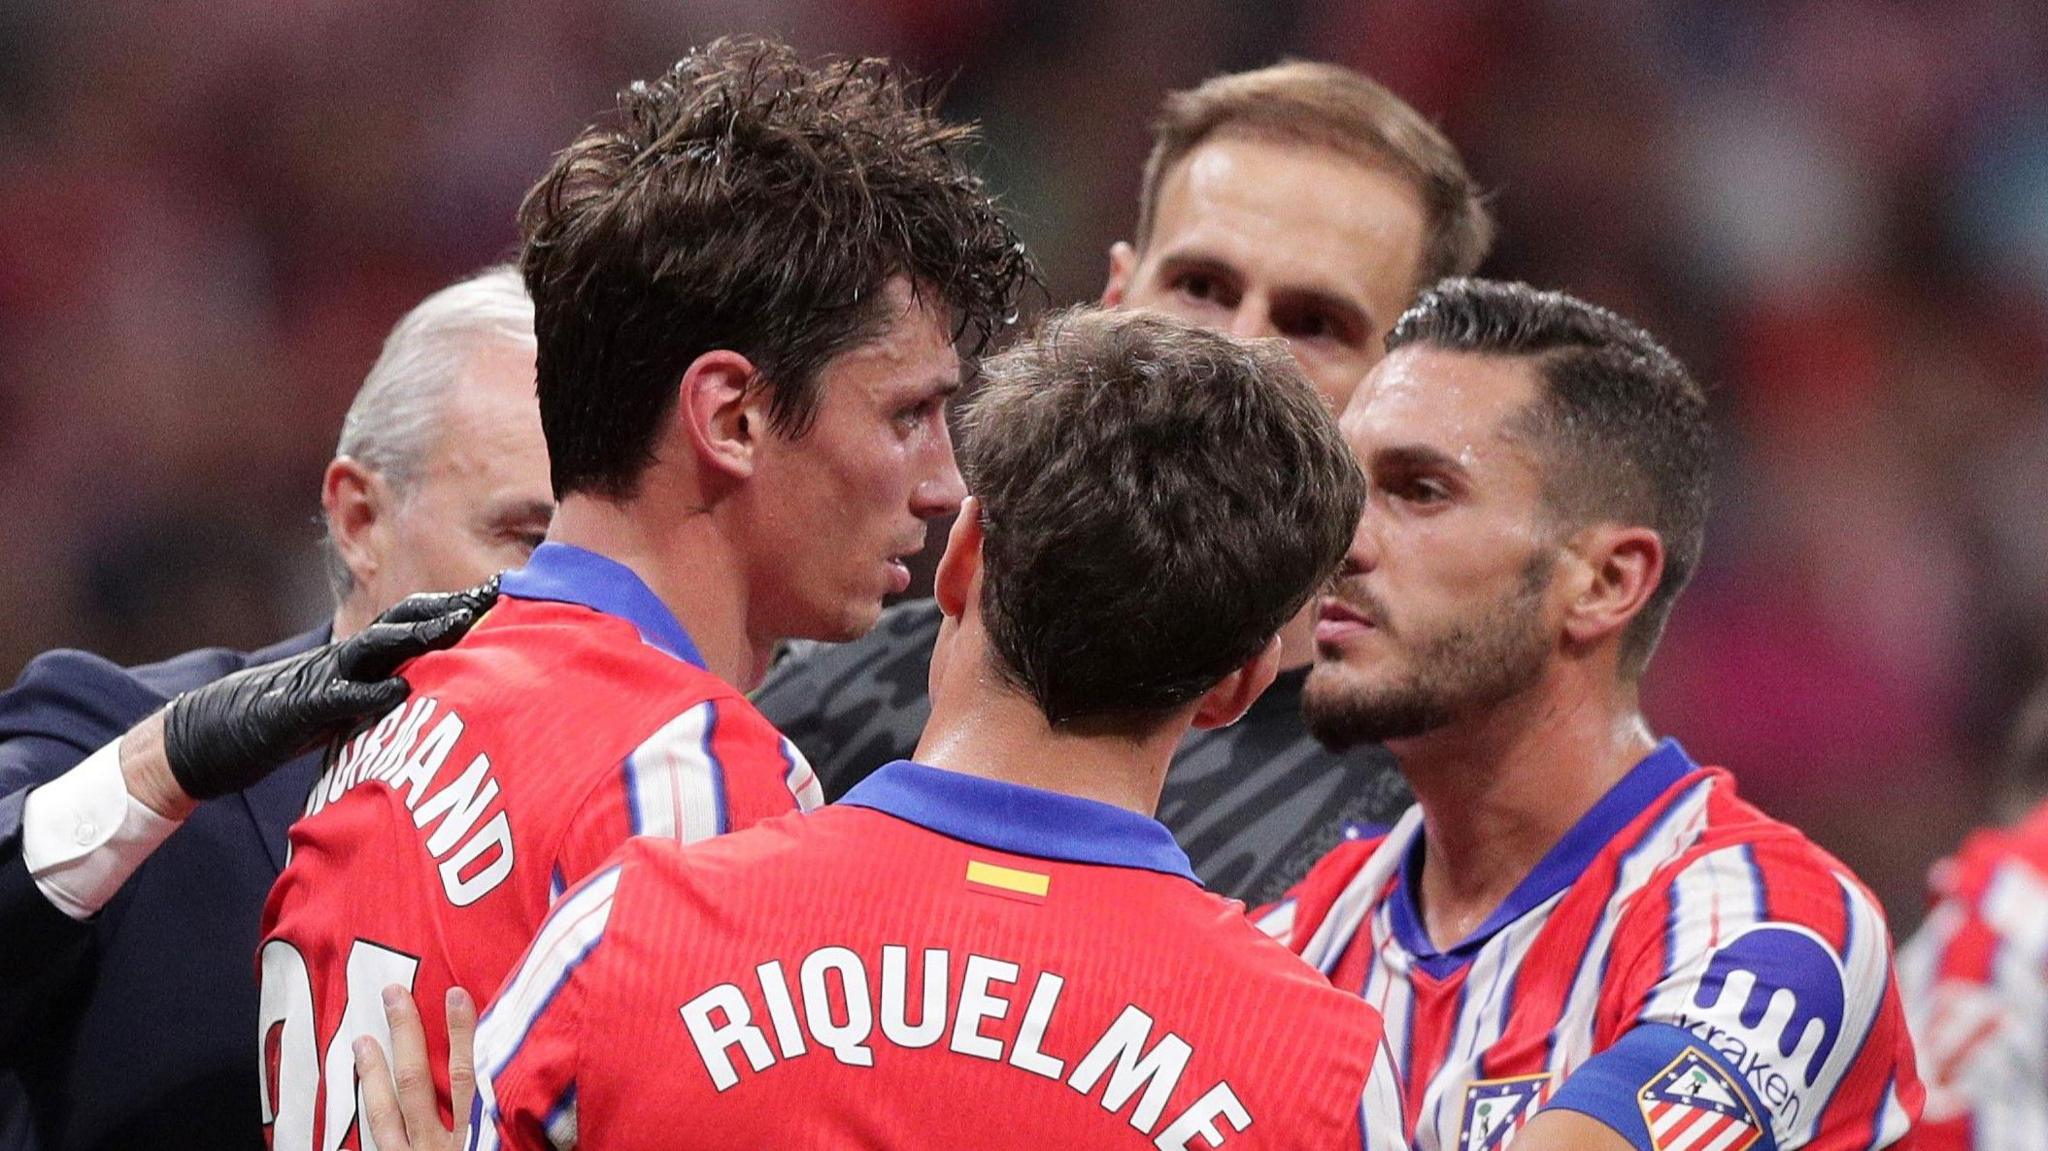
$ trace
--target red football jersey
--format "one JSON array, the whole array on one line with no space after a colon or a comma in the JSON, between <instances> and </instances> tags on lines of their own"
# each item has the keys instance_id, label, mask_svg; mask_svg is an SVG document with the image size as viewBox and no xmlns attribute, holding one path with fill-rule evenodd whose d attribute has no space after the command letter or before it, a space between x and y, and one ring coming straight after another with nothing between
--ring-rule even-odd
<instances>
[{"instance_id":1,"label":"red football jersey","mask_svg":"<svg viewBox=\"0 0 2048 1151\"><path fill-rule=\"evenodd\" d=\"M1165 828L1149 818L1088 800L898 761L882 768L833 807L687 848L638 839L559 905L479 1028L477 1147L696 1148L1400 1148L1400 1107L1376 1014L1252 928L1239 905L1203 891Z\"/></svg>"},{"instance_id":2,"label":"red football jersey","mask_svg":"<svg viewBox=\"0 0 2048 1151\"><path fill-rule=\"evenodd\" d=\"M1431 943L1414 900L1423 846L1420 808L1414 808L1384 837L1341 845L1313 869L1291 898L1260 914L1260 924L1384 1014L1408 1109L1409 1136L1420 1151L1504 1151L1527 1120L1551 1099L1601 1118L1642 1146L1667 1151L1860 1150L1903 1145L1922 1099L1892 972L1888 931L1876 901L1846 869L1794 830L1739 800L1725 771L1694 766L1675 742L1666 741L1594 805L1472 937L1445 951Z\"/></svg>"},{"instance_id":3,"label":"red football jersey","mask_svg":"<svg viewBox=\"0 0 2048 1151\"><path fill-rule=\"evenodd\" d=\"M1935 868L1932 884L1935 904L1922 929L1899 951L1901 985L1929 1090L1920 1144L1929 1149L2048 1147L2048 803L2016 827L1973 834L1958 855Z\"/></svg>"},{"instance_id":4,"label":"red football jersey","mask_svg":"<svg viewBox=\"0 0 2048 1151\"><path fill-rule=\"evenodd\" d=\"M393 982L411 988L423 1015L445 1109L447 1102L444 996L450 985L486 995L504 979L563 889L591 873L633 834L695 841L818 802L818 787L798 754L737 691L705 670L681 625L628 569L592 553L548 543L525 568L503 577L501 599L459 644L406 666L413 698L335 754L290 834L290 859L266 903L259 961L263 1120L275 1151L374 1146L362 1125L351 1043L366 1033L389 1045L379 993Z\"/></svg>"}]
</instances>

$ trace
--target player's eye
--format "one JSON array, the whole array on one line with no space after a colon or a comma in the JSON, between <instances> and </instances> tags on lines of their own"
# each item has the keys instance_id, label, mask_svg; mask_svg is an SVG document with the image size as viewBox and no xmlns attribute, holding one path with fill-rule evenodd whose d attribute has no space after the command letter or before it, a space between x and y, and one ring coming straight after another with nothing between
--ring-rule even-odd
<instances>
[{"instance_id":1,"label":"player's eye","mask_svg":"<svg viewBox=\"0 0 2048 1151\"><path fill-rule=\"evenodd\" d=\"M1318 315L1309 315L1301 317L1284 317L1279 327L1281 334L1291 339L1325 339L1331 337L1335 331L1334 325L1325 317Z\"/></svg>"},{"instance_id":2,"label":"player's eye","mask_svg":"<svg viewBox=\"0 0 2048 1151\"><path fill-rule=\"evenodd\" d=\"M943 397L934 397L907 406L898 410L895 416L895 420L900 430L906 433L916 430L940 412L943 408L944 401Z\"/></svg>"},{"instance_id":3,"label":"player's eye","mask_svg":"<svg viewBox=\"0 0 2048 1151\"><path fill-rule=\"evenodd\" d=\"M1360 338L1356 325L1324 308L1308 307L1297 309L1279 309L1274 316L1274 326L1279 333L1290 340L1303 341L1331 341L1349 345L1358 343Z\"/></svg>"},{"instance_id":4,"label":"player's eye","mask_svg":"<svg viewBox=\"0 0 2048 1151\"><path fill-rule=\"evenodd\" d=\"M1450 486L1441 479L1425 475L1407 475L1382 485L1390 498L1415 506L1428 507L1448 502L1452 494Z\"/></svg>"},{"instance_id":5,"label":"player's eye","mask_svg":"<svg viewBox=\"0 0 2048 1151\"><path fill-rule=\"evenodd\" d=\"M1289 317L1282 330L1287 337L1298 339L1333 340L1346 338L1347 334L1342 326L1327 313L1313 312L1295 318Z\"/></svg>"},{"instance_id":6,"label":"player's eye","mask_svg":"<svg viewBox=\"0 0 2048 1151\"><path fill-rule=\"evenodd\" d=\"M1175 280L1173 287L1177 294L1192 302L1217 304L1226 307L1235 306L1234 293L1222 278L1206 272L1190 272L1183 274Z\"/></svg>"},{"instance_id":7,"label":"player's eye","mask_svg":"<svg viewBox=\"0 0 2048 1151\"><path fill-rule=\"evenodd\" d=\"M1415 503L1422 504L1435 504L1448 500L1450 493L1448 487L1440 481L1428 478L1420 478L1409 483L1406 498Z\"/></svg>"}]
</instances>

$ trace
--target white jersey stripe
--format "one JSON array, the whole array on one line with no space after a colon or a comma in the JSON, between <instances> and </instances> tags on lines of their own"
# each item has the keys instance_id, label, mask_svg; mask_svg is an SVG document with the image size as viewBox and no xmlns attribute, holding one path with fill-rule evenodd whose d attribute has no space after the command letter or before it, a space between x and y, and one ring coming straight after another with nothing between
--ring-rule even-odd
<instances>
[{"instance_id":1,"label":"white jersey stripe","mask_svg":"<svg viewBox=\"0 0 2048 1151\"><path fill-rule=\"evenodd\" d=\"M515 975L479 1023L477 1035L477 1065L480 1071L501 1072L516 1052L536 1020L603 935L620 875L618 866L604 870L559 903L550 914Z\"/></svg>"},{"instance_id":2,"label":"white jersey stripe","mask_svg":"<svg viewBox=\"0 0 2048 1151\"><path fill-rule=\"evenodd\" d=\"M1341 958L1347 945L1376 903L1380 892L1392 878L1415 837L1421 833L1422 818L1419 806L1411 805L1385 837L1336 900L1301 954L1304 959L1328 976Z\"/></svg>"},{"instance_id":3,"label":"white jersey stripe","mask_svg":"<svg viewBox=\"0 0 2048 1151\"><path fill-rule=\"evenodd\" d=\"M1594 1018L1611 951L1611 938L1618 926L1620 912L1658 869L1685 852L1705 829L1711 780L1699 783L1674 800L1620 862L1618 880L1578 969L1556 1028L1545 1070L1555 1075L1568 1072L1591 1054Z\"/></svg>"},{"instance_id":4,"label":"white jersey stripe","mask_svg":"<svg viewBox=\"0 0 2048 1151\"><path fill-rule=\"evenodd\" d=\"M559 1151L569 1151L578 1144L577 1085L572 1082L545 1120L544 1127L550 1143Z\"/></svg>"},{"instance_id":5,"label":"white jersey stripe","mask_svg":"<svg viewBox=\"0 0 2048 1151\"><path fill-rule=\"evenodd\" d=\"M511 981L480 1020L475 1037L475 1061L479 1093L471 1135L470 1148L492 1151L499 1146L497 1126L500 1117L492 1083L517 1053L538 1018L602 938L620 875L617 865L600 872L555 906Z\"/></svg>"},{"instance_id":6,"label":"white jersey stripe","mask_svg":"<svg viewBox=\"0 0 2048 1151\"><path fill-rule=\"evenodd\" d=\"M1457 968L1445 972L1449 959L1416 959L1392 927L1410 928L1396 879L1420 832L1411 820L1390 833L1335 895L1310 944L1317 967L1360 973L1355 987L1383 1015L1419 1151L1466 1151L1511 1140L1516 1117L1537 1109L1593 1055L1596 1024L1662 1023L1690 1030L1748 1080L1762 1106L1753 1118L1727 1114L1720 1103L1643 1100L1658 1145L1669 1151L1727 1151L1753 1138L1767 1115L1779 1148L1808 1147L1824 1113L1840 1121L1853 1093L1859 1114L1846 1116L1856 1142L1887 1146L1906 1130L1905 1113L1875 1051L1887 1000L1887 935L1880 911L1853 880L1806 845L1780 838L1728 795L1724 776L1679 778L1627 834L1608 831L1607 849L1571 887L1515 914ZM1569 899L1576 899L1571 940L1543 950L1539 938ZM1516 1012L1539 1025L1555 1019L1546 1036L1509 1048L1501 1043ZM1787 907L1820 907L1812 927L1770 917L1779 896ZM1839 1084L1852 1073L1876 1073L1843 1092ZM1736 834L1718 839L1723 819Z\"/></svg>"},{"instance_id":7,"label":"white jersey stripe","mask_svg":"<svg viewBox=\"0 0 2048 1151\"><path fill-rule=\"evenodd\" d=\"M820 781L798 747L786 737L782 737L779 742L786 765L785 784L797 804L798 810L808 812L822 806L824 798Z\"/></svg>"},{"instance_id":8,"label":"white jersey stripe","mask_svg":"<svg viewBox=\"0 0 2048 1151\"><path fill-rule=\"evenodd\" d=\"M632 834L694 842L723 833L727 828L723 768L710 747L718 717L714 701L706 701L681 714L653 734L625 759L624 772Z\"/></svg>"},{"instance_id":9,"label":"white jersey stripe","mask_svg":"<svg viewBox=\"0 0 2048 1151\"><path fill-rule=\"evenodd\" d=\"M1480 1057L1501 1038L1506 1028L1512 987L1534 943L1566 890L1561 890L1519 918L1486 943L1468 971L1457 1012L1457 1028L1441 1069L1433 1075L1421 1109L1432 1114L1431 1123L1442 1127L1445 1106L1462 1107L1465 1083L1480 1078ZM1466 1006L1476 999L1477 1009Z\"/></svg>"},{"instance_id":10,"label":"white jersey stripe","mask_svg":"<svg viewBox=\"0 0 2048 1151\"><path fill-rule=\"evenodd\" d=\"M478 1092L473 1101L465 1146L465 1151L496 1151L502 1145L496 1122L496 1104L485 1077L479 1077Z\"/></svg>"},{"instance_id":11,"label":"white jersey stripe","mask_svg":"<svg viewBox=\"0 0 2048 1151\"><path fill-rule=\"evenodd\" d=\"M1883 1148L1897 1142L1907 1134L1911 1126L1911 1119L1898 1096L1895 1080L1887 1082L1882 1119L1870 1145L1871 1149ZM2038 1133L2041 1129L2037 1124L2035 1129Z\"/></svg>"},{"instance_id":12,"label":"white jersey stripe","mask_svg":"<svg viewBox=\"0 0 2048 1151\"><path fill-rule=\"evenodd\" d=\"M2018 862L1999 867L1984 896L1984 919L2001 941L2001 960L1997 977L2002 986L2026 986L2038 983L2042 970L2048 966L2048 917L2039 913L2048 903L2048 878Z\"/></svg>"},{"instance_id":13,"label":"white jersey stripe","mask_svg":"<svg viewBox=\"0 0 2048 1151\"><path fill-rule=\"evenodd\" d=\"M1383 1039L1361 1096L1359 1108L1359 1123L1362 1151L1406 1151L1405 1122L1399 1085L1392 1055Z\"/></svg>"},{"instance_id":14,"label":"white jersey stripe","mask_svg":"<svg viewBox=\"0 0 2048 1151\"><path fill-rule=\"evenodd\" d=\"M1820 1072L1820 1082L1828 1086L1800 1128L1800 1139L1809 1141L1818 1130L1819 1118L1827 1112L1847 1075L1870 1039L1892 978L1887 951L1888 931L1880 909L1839 873L1834 878L1842 894L1846 925L1843 970L1852 999L1845 1005L1842 1036Z\"/></svg>"},{"instance_id":15,"label":"white jersey stripe","mask_svg":"<svg viewBox=\"0 0 2048 1151\"><path fill-rule=\"evenodd\" d=\"M1443 1126L1443 1107L1447 1098L1454 1093L1446 1088L1457 1086L1458 1103L1462 1103L1464 1077L1446 1073L1451 1065L1448 1059L1429 1079L1424 1089L1417 1120L1418 1129L1426 1126L1440 1130ZM1459 1020L1462 1027L1472 988L1472 981L1469 977L1460 987L1453 1017ZM1457 1078L1455 1086L1449 1081Z\"/></svg>"},{"instance_id":16,"label":"white jersey stripe","mask_svg":"<svg viewBox=\"0 0 2048 1151\"><path fill-rule=\"evenodd\" d=\"M1713 1139L1700 1147L1700 1151L1721 1151L1734 1143L1736 1139L1748 1134L1754 1130L1749 1124L1726 1117L1721 1117L1721 1127Z\"/></svg>"},{"instance_id":17,"label":"white jersey stripe","mask_svg":"<svg viewBox=\"0 0 2048 1151\"><path fill-rule=\"evenodd\" d=\"M1287 899L1273 906L1264 914L1254 918L1254 926L1269 937L1285 944L1290 940L1296 918L1297 900Z\"/></svg>"},{"instance_id":18,"label":"white jersey stripe","mask_svg":"<svg viewBox=\"0 0 2048 1151\"><path fill-rule=\"evenodd\" d=\"M1393 1063L1396 1075L1404 1081L1412 1065L1414 1030L1413 1008L1415 1000L1413 988L1405 976L1408 965L1406 955L1387 945L1392 932L1389 904L1383 903L1368 925L1373 957L1368 969L1364 998L1381 1014L1390 1054L1399 1052Z\"/></svg>"},{"instance_id":19,"label":"white jersey stripe","mask_svg":"<svg viewBox=\"0 0 2048 1151\"><path fill-rule=\"evenodd\" d=\"M1980 1099L1990 1097L1992 1106L1980 1105L1975 1113L1987 1145L2048 1151L2048 1026L2048 913L2048 878L2017 859L1999 867L1983 894L1982 918L1998 942L1989 968L1990 991L2006 1023L1992 1041L1996 1051L1978 1062L1994 1066L1994 1088L1966 1074L1965 1088Z\"/></svg>"},{"instance_id":20,"label":"white jersey stripe","mask_svg":"<svg viewBox=\"0 0 2048 1151\"><path fill-rule=\"evenodd\" d=\"M1662 1114L1652 1125L1651 1132L1653 1137L1652 1142L1660 1147L1668 1144L1674 1128L1681 1123L1702 1113L1689 1108L1674 1107Z\"/></svg>"},{"instance_id":21,"label":"white jersey stripe","mask_svg":"<svg viewBox=\"0 0 2048 1151\"><path fill-rule=\"evenodd\" d=\"M1935 1010L1935 997L1943 958L1968 918L1964 903L1944 899L1928 915L1917 932L1897 949L1894 962L1908 1019L1924 1065L1955 1049L1954 1042L1962 1036L1951 1031L1974 1029L1978 1021L1959 1012L1942 1013Z\"/></svg>"}]
</instances>

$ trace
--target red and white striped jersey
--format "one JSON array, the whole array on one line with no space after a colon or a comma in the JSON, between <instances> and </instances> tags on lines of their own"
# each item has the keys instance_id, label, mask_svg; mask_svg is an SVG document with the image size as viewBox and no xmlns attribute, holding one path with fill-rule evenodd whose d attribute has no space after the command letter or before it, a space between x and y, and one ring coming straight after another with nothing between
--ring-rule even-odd
<instances>
[{"instance_id":1,"label":"red and white striped jersey","mask_svg":"<svg viewBox=\"0 0 2048 1151\"><path fill-rule=\"evenodd\" d=\"M630 835L698 840L819 802L818 787L800 757L736 690L706 671L682 626L630 570L594 553L547 543L524 569L504 575L500 600L459 644L408 664L411 700L335 753L290 836L290 859L265 905L260 958L261 1113L274 1151L374 1146L361 1115L350 1044L366 1033L389 1045L380 992L393 982L411 988L424 1018L444 1110L447 1106L444 995L451 985L486 994L504 979L564 888L594 871Z\"/></svg>"},{"instance_id":2,"label":"red and white striped jersey","mask_svg":"<svg viewBox=\"0 0 2048 1151\"><path fill-rule=\"evenodd\" d=\"M1342 845L1321 862L1288 899L1261 914L1261 925L1383 1013L1403 1085L1410 1138L1421 1151L1500 1151L1547 1101L1597 1116L1644 1148L1731 1151L1746 1147L1843 1151L1895 1145L1908 1134L1922 1096L1891 971L1890 945L1881 910L1853 874L1802 836L1739 800L1725 771L1694 766L1675 742L1667 740L1594 805L1472 937L1445 951L1432 945L1415 904L1423 845L1421 811L1413 808L1386 836Z\"/></svg>"},{"instance_id":3,"label":"red and white striped jersey","mask_svg":"<svg viewBox=\"0 0 2048 1151\"><path fill-rule=\"evenodd\" d=\"M1055 1148L1322 1148L1403 1149L1400 1103L1377 1014L1256 932L1238 904L1202 891L1170 833L1154 820L1094 801L899 761L881 768L832 807L689 847L637 839L559 905L478 1029L480 1096L473 1146L488 1148Z\"/></svg>"},{"instance_id":4,"label":"red and white striped jersey","mask_svg":"<svg viewBox=\"0 0 2048 1151\"><path fill-rule=\"evenodd\" d=\"M1932 877L1934 907L1920 931L1900 949L1901 986L1928 1090L1920 1144L1928 1149L2048 1149L2048 804L2043 804L2014 829L1978 831L1955 857L1937 866Z\"/></svg>"}]
</instances>

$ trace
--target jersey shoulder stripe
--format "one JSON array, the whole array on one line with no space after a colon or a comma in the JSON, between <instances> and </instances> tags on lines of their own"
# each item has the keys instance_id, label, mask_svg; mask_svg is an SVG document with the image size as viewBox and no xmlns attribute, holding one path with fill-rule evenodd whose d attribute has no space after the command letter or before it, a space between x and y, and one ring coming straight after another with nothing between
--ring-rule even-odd
<instances>
[{"instance_id":1,"label":"jersey shoulder stripe","mask_svg":"<svg viewBox=\"0 0 2048 1151\"><path fill-rule=\"evenodd\" d=\"M1385 836L1343 844L1313 870L1300 888L1295 915L1296 950L1308 962L1329 976L1354 936L1399 873L1401 861L1423 828L1420 805L1411 807Z\"/></svg>"},{"instance_id":2,"label":"jersey shoulder stripe","mask_svg":"<svg viewBox=\"0 0 2048 1151\"><path fill-rule=\"evenodd\" d=\"M544 1017L557 1007L558 996L603 940L615 903L623 865L614 863L591 876L560 899L508 982L478 1024L474 1045L478 1094L473 1109L469 1151L497 1151L502 1140L498 1088ZM557 1147L574 1147L577 1133L577 1085L573 1076L550 1091L551 1101L541 1122L548 1138Z\"/></svg>"},{"instance_id":3,"label":"jersey shoulder stripe","mask_svg":"<svg viewBox=\"0 0 2048 1151\"><path fill-rule=\"evenodd\" d=\"M785 785L796 800L799 809L806 811L814 810L823 804L824 796L821 782L808 761L794 742L785 736L780 738L780 746L786 769L784 777Z\"/></svg>"},{"instance_id":4,"label":"jersey shoulder stripe","mask_svg":"<svg viewBox=\"0 0 2048 1151\"><path fill-rule=\"evenodd\" d=\"M1404 1106L1395 1062L1383 1035L1374 1059L1373 1066L1360 1099L1358 1121L1361 1151L1406 1151L1408 1145Z\"/></svg>"},{"instance_id":5,"label":"jersey shoulder stripe","mask_svg":"<svg viewBox=\"0 0 2048 1151\"><path fill-rule=\"evenodd\" d=\"M622 771L631 834L694 841L724 833L729 825L723 765L713 745L720 718L717 702L706 699L662 726L625 758Z\"/></svg>"},{"instance_id":6,"label":"jersey shoulder stripe","mask_svg":"<svg viewBox=\"0 0 2048 1151\"><path fill-rule=\"evenodd\" d=\"M517 968L514 980L504 988L477 1027L478 1069L495 1077L512 1061L533 1025L602 939L612 911L621 869L616 864L597 873L562 898Z\"/></svg>"}]
</instances>

